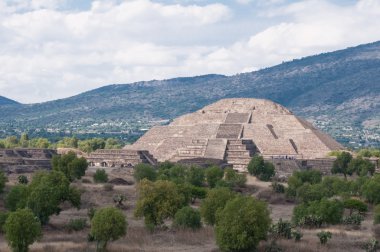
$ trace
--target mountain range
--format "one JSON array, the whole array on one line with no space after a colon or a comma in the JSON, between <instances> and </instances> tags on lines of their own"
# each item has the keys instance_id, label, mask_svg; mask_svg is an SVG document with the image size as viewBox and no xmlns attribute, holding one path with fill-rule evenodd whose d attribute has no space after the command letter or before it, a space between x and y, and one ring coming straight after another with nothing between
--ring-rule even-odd
<instances>
[{"instance_id":1,"label":"mountain range","mask_svg":"<svg viewBox=\"0 0 380 252\"><path fill-rule=\"evenodd\" d=\"M302 58L257 71L229 76L211 74L202 76L176 78L165 80L156 80L126 84L116 84L106 86L64 99L35 104L22 104L0 97L0 136L20 132L27 131L38 135L42 132L58 133L62 132L79 134L94 133L110 133L120 136L131 134L139 134L139 130L148 128L155 124L165 123L174 118L185 113L192 112L222 98L237 97L267 98L288 107L296 114L309 120L344 144L355 147L368 145L379 146L380 142L380 41L337 51Z\"/></svg>"}]
</instances>

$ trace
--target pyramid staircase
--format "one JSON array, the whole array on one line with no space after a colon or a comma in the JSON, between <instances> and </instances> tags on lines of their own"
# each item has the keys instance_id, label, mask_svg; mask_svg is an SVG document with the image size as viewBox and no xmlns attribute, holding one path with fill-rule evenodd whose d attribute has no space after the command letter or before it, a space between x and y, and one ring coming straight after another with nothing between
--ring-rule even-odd
<instances>
[{"instance_id":1,"label":"pyramid staircase","mask_svg":"<svg viewBox=\"0 0 380 252\"><path fill-rule=\"evenodd\" d=\"M226 153L226 157L225 157L228 164L232 165L233 169L241 172L245 172L247 171L247 167L252 157L257 151L257 149L255 145L252 140L236 139L238 140L228 140L227 144Z\"/></svg>"}]
</instances>

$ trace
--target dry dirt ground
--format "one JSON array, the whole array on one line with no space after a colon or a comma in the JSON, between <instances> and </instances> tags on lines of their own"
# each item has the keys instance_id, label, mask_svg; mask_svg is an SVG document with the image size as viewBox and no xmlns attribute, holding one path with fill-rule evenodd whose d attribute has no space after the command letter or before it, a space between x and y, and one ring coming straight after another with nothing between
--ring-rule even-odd
<instances>
[{"instance_id":1,"label":"dry dirt ground","mask_svg":"<svg viewBox=\"0 0 380 252\"><path fill-rule=\"evenodd\" d=\"M114 205L113 194L124 194L127 198L123 211L127 217L128 225L127 235L123 238L109 244L109 251L147 251L151 252L160 251L187 251L191 252L212 251L219 251L215 241L213 228L206 226L198 231L173 230L169 228L165 230L159 230L152 233L145 229L143 220L134 218L133 213L137 198L135 185L115 185L112 191L105 191L103 185L92 183L92 175L95 170L89 170L84 178L91 181L91 183L76 182L75 185L83 191L82 198L82 208L78 210L65 205L60 215L52 216L48 225L44 227L43 238L30 247L31 252L95 251L95 244L87 242L87 235L90 231L89 226L82 231L70 232L65 228L70 219L87 218L87 210L92 207L96 208ZM364 251L363 247L364 243L374 236L373 231L372 216L368 213L360 229L356 230L345 226L324 227L323 230L327 230L333 233L333 237L326 246L320 245L316 233L322 229L301 230L304 235L301 241L296 243L292 240L280 240L276 243L286 251ZM258 181L254 177L248 176L247 188L241 191L242 193L255 196L268 202L269 207L273 221L277 221L280 218L287 220L291 219L294 203L286 201L283 195L271 193L270 183ZM115 169L109 172L109 179L120 178L133 183L133 178L128 171ZM0 234L0 251L10 251L4 238ZM7 185L7 189L16 182L17 176L12 174ZM258 251L264 251L269 242L262 242ZM4 210L3 199L0 199L0 209ZM197 207L200 202L196 202Z\"/></svg>"}]
</instances>

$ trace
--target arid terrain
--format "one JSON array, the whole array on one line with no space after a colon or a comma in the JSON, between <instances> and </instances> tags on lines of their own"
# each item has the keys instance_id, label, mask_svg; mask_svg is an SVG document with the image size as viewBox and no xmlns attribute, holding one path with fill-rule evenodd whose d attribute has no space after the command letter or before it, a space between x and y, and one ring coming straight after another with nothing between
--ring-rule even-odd
<instances>
[{"instance_id":1,"label":"arid terrain","mask_svg":"<svg viewBox=\"0 0 380 252\"><path fill-rule=\"evenodd\" d=\"M109 180L120 178L132 185L114 185L113 190L106 191L103 184L96 184L92 182L92 175L95 171L90 169L82 179L74 184L82 191L82 206L80 210L63 205L60 215L52 216L48 225L44 227L42 239L30 247L30 252L67 251L95 251L95 242L87 242L87 236L89 232L89 226L82 231L70 232L67 228L67 224L71 219L86 218L89 225L87 213L91 207L96 208L114 205L113 198L114 194L124 194L127 198L124 205L123 210L127 217L128 223L127 235L123 238L109 244L109 251L200 251L219 251L218 247L215 242L213 227L205 226L198 231L178 230L171 229L171 223L167 222L167 228L150 232L144 226L143 220L135 218L133 214L137 198L136 187L134 180L129 171L117 169L109 172ZM325 226L321 229L302 229L303 237L299 243L293 240L278 240L277 244L286 251L364 251L363 245L372 237L376 237L373 230L373 220L371 211L368 212L359 230L342 225L331 227ZM284 195L273 193L268 182L261 182L248 175L247 187L243 189L241 193L253 195L268 202L272 220L276 221L281 218L285 220L290 220L295 203L285 201ZM321 245L316 235L321 230L327 230L333 233L333 238L325 245ZM0 236L0 251L10 251L3 236ZM10 174L6 190L15 183L18 175ZM260 243L259 251L265 251L265 248L271 241ZM200 203L198 200L193 206L198 208ZM1 209L4 209L3 200L1 200Z\"/></svg>"}]
</instances>

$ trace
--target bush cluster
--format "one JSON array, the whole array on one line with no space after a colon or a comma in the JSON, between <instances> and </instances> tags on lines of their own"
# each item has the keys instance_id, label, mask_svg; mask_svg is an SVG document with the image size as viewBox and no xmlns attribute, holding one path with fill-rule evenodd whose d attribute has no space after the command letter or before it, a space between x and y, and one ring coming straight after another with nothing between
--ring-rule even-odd
<instances>
[{"instance_id":1,"label":"bush cluster","mask_svg":"<svg viewBox=\"0 0 380 252\"><path fill-rule=\"evenodd\" d=\"M256 155L251 159L251 160L248 165L248 172L252 175L256 176L259 179L263 181L270 181L275 174L275 168L273 164L264 160L262 156Z\"/></svg>"}]
</instances>

